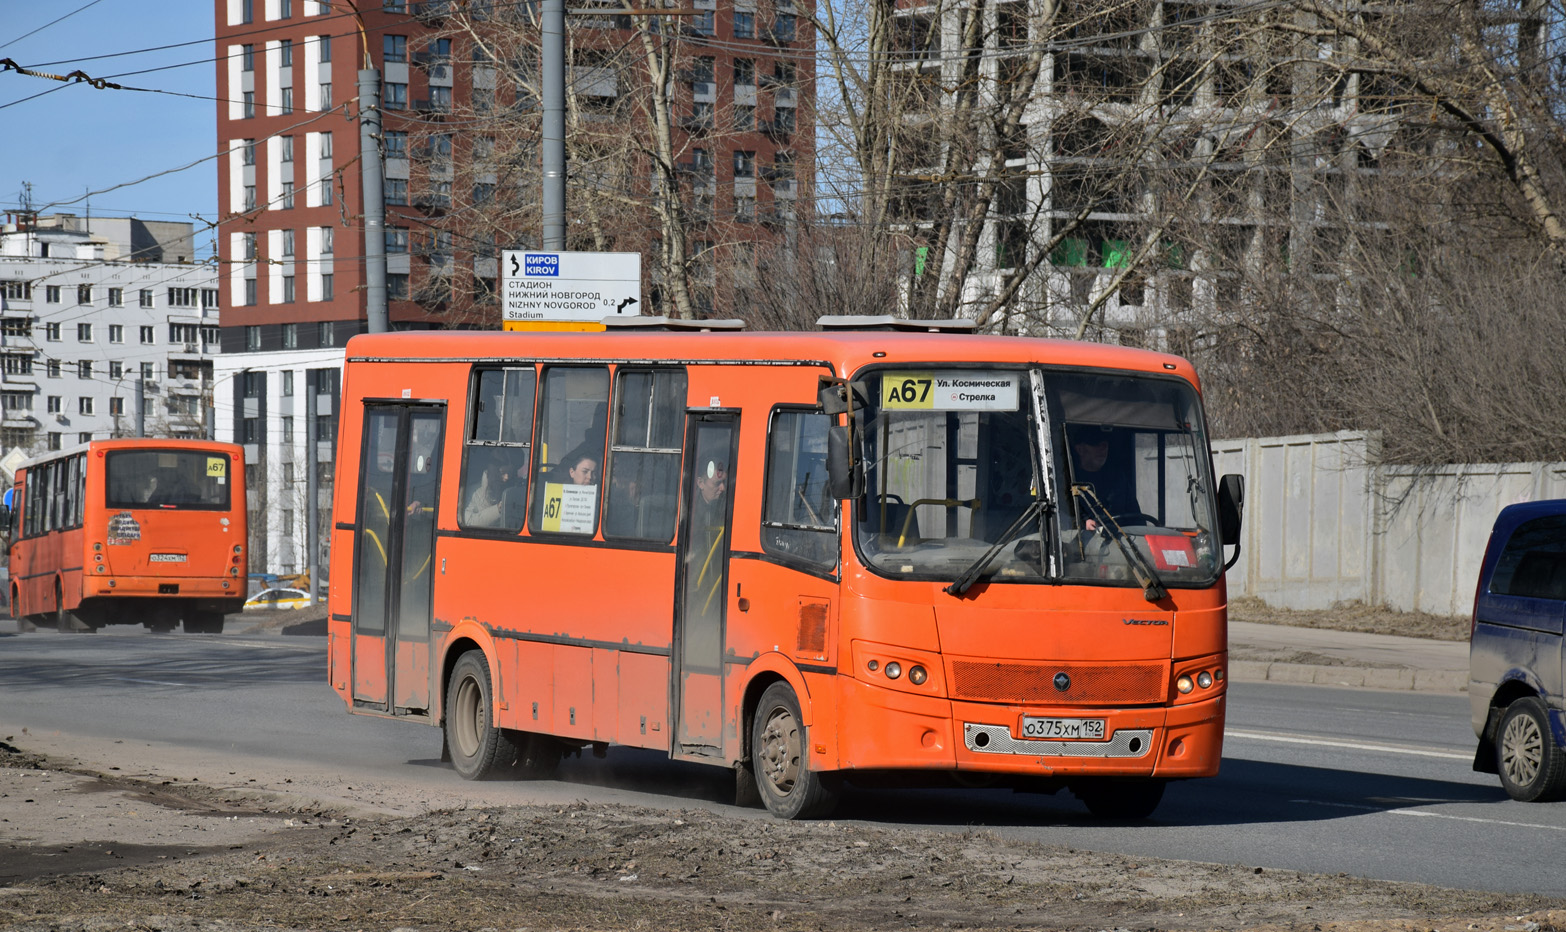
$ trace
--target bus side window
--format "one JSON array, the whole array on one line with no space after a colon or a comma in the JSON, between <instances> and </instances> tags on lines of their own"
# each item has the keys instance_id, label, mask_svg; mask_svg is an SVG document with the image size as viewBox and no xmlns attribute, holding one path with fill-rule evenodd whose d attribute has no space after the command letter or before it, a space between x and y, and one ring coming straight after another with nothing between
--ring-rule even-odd
<instances>
[{"instance_id":1,"label":"bus side window","mask_svg":"<svg viewBox=\"0 0 1566 932\"><path fill-rule=\"evenodd\" d=\"M458 514L460 527L504 529L515 534L523 528L534 412L535 370L529 368L484 369L475 371Z\"/></svg>"},{"instance_id":2,"label":"bus side window","mask_svg":"<svg viewBox=\"0 0 1566 932\"><path fill-rule=\"evenodd\" d=\"M837 502L828 495L826 461L827 437L835 417L813 411L780 409L774 413L768 440L765 495L762 514L762 543L764 551L786 559L829 569L838 563Z\"/></svg>"},{"instance_id":3,"label":"bus side window","mask_svg":"<svg viewBox=\"0 0 1566 932\"><path fill-rule=\"evenodd\" d=\"M533 531L591 536L596 531L608 410L609 378L607 367L557 366L544 370L535 456L536 466L530 525Z\"/></svg>"},{"instance_id":4,"label":"bus side window","mask_svg":"<svg viewBox=\"0 0 1566 932\"><path fill-rule=\"evenodd\" d=\"M673 538L678 510L682 423L686 400L687 378L682 369L636 370L621 368L617 373L614 432L607 467L608 494L604 528L605 537L667 542Z\"/></svg>"}]
</instances>

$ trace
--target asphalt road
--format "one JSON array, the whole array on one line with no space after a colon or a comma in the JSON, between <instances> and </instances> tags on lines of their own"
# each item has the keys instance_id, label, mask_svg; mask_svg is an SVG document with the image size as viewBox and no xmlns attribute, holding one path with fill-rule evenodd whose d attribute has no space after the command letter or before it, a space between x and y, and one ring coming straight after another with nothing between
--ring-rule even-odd
<instances>
[{"instance_id":1,"label":"asphalt road","mask_svg":"<svg viewBox=\"0 0 1566 932\"><path fill-rule=\"evenodd\" d=\"M836 818L963 828L976 824L1032 840L1091 850L1430 883L1451 887L1566 895L1566 878L1554 853L1566 849L1566 804L1521 804L1506 799L1493 776L1473 773L1466 696L1268 684L1232 684L1223 772L1216 779L1174 784L1151 822L1135 825L1100 825L1068 794L1037 796L998 791L849 790ZM0 634L0 727L165 744L220 759L233 773L264 760L270 768L293 761L340 769L345 781L366 780L453 790L461 781L439 761L440 735L432 728L348 715L325 683L322 637L156 635L107 631L92 635ZM719 805L731 788L721 770L672 763L649 752L613 748L606 760L570 760L554 782L465 784L476 804L587 800L674 807Z\"/></svg>"}]
</instances>

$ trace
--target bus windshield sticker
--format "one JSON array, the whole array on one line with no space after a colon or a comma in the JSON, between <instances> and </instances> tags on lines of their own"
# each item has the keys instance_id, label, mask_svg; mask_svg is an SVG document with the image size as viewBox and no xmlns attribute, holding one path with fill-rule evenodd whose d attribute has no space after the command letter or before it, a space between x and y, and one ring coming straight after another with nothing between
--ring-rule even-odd
<instances>
[{"instance_id":1,"label":"bus windshield sticker","mask_svg":"<svg viewBox=\"0 0 1566 932\"><path fill-rule=\"evenodd\" d=\"M881 407L887 410L960 411L1015 411L1018 405L1020 374L1015 372L945 370L927 371L904 371L885 372L881 379L882 390Z\"/></svg>"},{"instance_id":2,"label":"bus windshield sticker","mask_svg":"<svg viewBox=\"0 0 1566 932\"><path fill-rule=\"evenodd\" d=\"M208 457L206 465L206 475L209 477L222 478L226 476L226 459L221 457Z\"/></svg>"},{"instance_id":3,"label":"bus windshield sticker","mask_svg":"<svg viewBox=\"0 0 1566 932\"><path fill-rule=\"evenodd\" d=\"M555 532L591 534L594 530L598 486L546 483L542 530Z\"/></svg>"},{"instance_id":4,"label":"bus windshield sticker","mask_svg":"<svg viewBox=\"0 0 1566 932\"><path fill-rule=\"evenodd\" d=\"M122 511L111 518L108 525L108 544L112 546L117 545L128 545L138 542L141 538L141 530L139 524L129 511Z\"/></svg>"}]
</instances>

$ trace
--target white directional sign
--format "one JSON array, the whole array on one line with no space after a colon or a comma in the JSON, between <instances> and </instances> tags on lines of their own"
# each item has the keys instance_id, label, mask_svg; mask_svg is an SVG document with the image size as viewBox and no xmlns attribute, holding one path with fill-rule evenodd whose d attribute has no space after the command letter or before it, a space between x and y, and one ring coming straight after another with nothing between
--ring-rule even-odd
<instances>
[{"instance_id":1,"label":"white directional sign","mask_svg":"<svg viewBox=\"0 0 1566 932\"><path fill-rule=\"evenodd\" d=\"M504 250L501 255L502 273L503 319L507 322L534 322L557 321L598 322L607 317L640 315L642 309L639 253L556 252L525 250Z\"/></svg>"}]
</instances>

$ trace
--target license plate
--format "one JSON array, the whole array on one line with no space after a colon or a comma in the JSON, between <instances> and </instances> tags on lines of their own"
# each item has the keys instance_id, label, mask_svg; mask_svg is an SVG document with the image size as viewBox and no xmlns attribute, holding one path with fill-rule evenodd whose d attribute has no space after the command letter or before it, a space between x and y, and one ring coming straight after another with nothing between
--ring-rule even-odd
<instances>
[{"instance_id":1,"label":"license plate","mask_svg":"<svg viewBox=\"0 0 1566 932\"><path fill-rule=\"evenodd\" d=\"M186 554L164 553L154 553L149 556L149 562L158 563L181 563L186 562L187 558Z\"/></svg>"},{"instance_id":2,"label":"license plate","mask_svg":"<svg viewBox=\"0 0 1566 932\"><path fill-rule=\"evenodd\" d=\"M1105 719L1076 719L1024 717L1022 725L1022 736L1026 739L1058 739L1103 740L1105 736Z\"/></svg>"}]
</instances>

